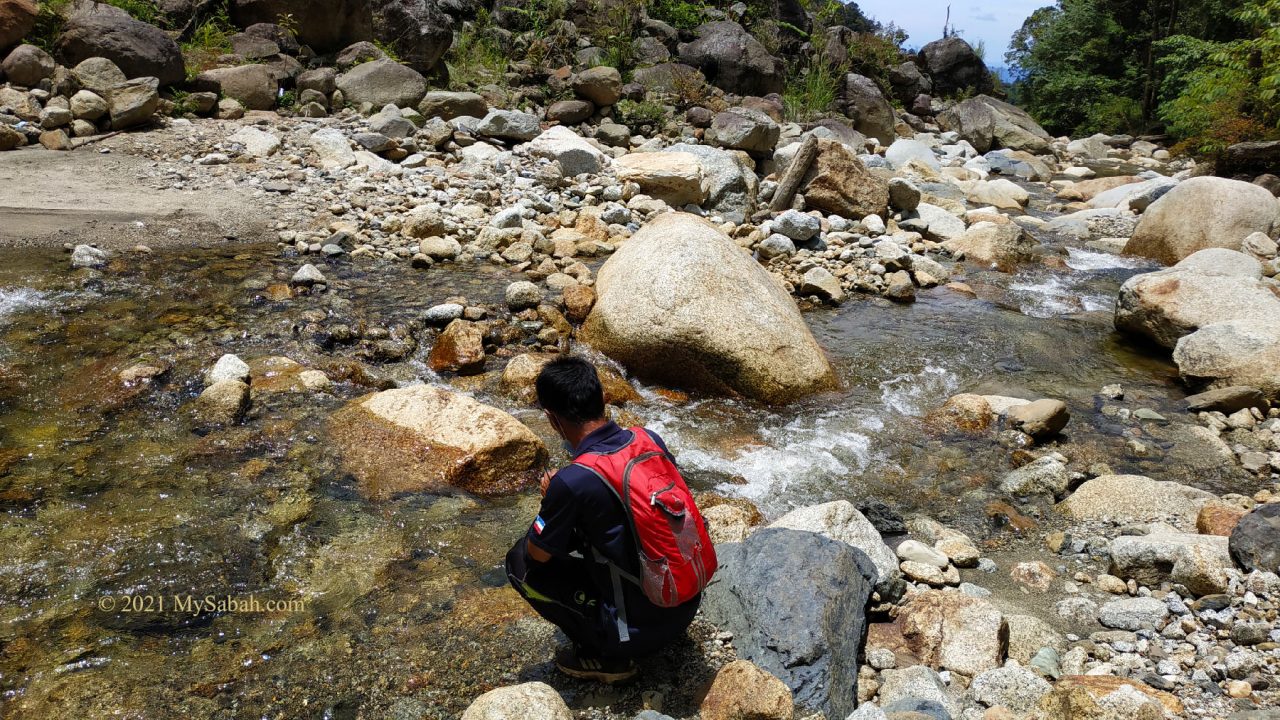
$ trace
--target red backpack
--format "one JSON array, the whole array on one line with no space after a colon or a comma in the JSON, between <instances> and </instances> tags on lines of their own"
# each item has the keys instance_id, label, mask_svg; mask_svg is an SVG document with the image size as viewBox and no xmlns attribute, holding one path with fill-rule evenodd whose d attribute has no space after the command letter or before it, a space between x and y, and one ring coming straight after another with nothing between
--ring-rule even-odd
<instances>
[{"instance_id":1,"label":"red backpack","mask_svg":"<svg viewBox=\"0 0 1280 720\"><path fill-rule=\"evenodd\" d=\"M702 517L685 482L672 461L643 428L629 429L633 439L619 449L609 453L583 453L574 462L596 474L621 502L633 535L642 575L639 579L597 554L597 561L609 564L614 584L614 596L619 605L620 631L625 625L620 578L638 585L653 604L666 608L679 606L692 599L704 590L717 568L716 554Z\"/></svg>"}]
</instances>

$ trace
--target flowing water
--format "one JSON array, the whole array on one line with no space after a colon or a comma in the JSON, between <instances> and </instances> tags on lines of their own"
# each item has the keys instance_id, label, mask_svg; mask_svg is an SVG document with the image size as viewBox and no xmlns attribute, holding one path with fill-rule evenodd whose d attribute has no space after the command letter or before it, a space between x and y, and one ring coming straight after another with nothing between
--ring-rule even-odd
<instances>
[{"instance_id":1,"label":"flowing water","mask_svg":"<svg viewBox=\"0 0 1280 720\"><path fill-rule=\"evenodd\" d=\"M326 439L325 419L345 402L389 383L448 382L424 369L424 346L391 363L381 341L401 339L424 309L457 294L477 303L497 301L508 277L496 271L432 270L342 262L323 268L335 285L329 294L283 299L281 286L298 265L269 246L171 251L120 257L102 275L69 269L64 253L0 251L0 642L0 717L384 717L409 698L432 717L451 717L482 689L516 678L546 647L531 646L528 614L504 584L500 559L534 513L535 493L490 503L459 496L405 498L378 504L362 499ZM977 299L941 288L923 292L913 306L863 298L806 315L842 375L843 389L782 408L698 396L680 403L641 384L647 403L629 409L666 438L697 487L752 499L769 515L827 499L881 497L905 513L923 510L984 536L993 531L981 509L1008 463L1011 448L995 438L951 435L929 423L928 414L956 392L1063 398L1074 415L1064 450L1075 459L1095 457L1118 471L1160 472L1178 445L1155 426L1144 440L1154 452L1132 453L1133 426L1115 422L1097 393L1106 384L1121 383L1129 400L1168 414L1182 394L1169 361L1114 334L1110 316L1117 288L1141 263L1071 248L1062 267L1028 269L1014 276L970 271ZM192 431L185 407L202 389L201 373L226 351L249 359L282 354L339 380L327 393L298 392L286 382L256 390L253 411L243 426L202 435ZM518 406L481 380L457 387L510 410L550 441L539 413ZM362 329L364 342L333 346L314 341L337 324ZM120 371L141 364L163 372L150 381L121 382Z\"/></svg>"}]
</instances>

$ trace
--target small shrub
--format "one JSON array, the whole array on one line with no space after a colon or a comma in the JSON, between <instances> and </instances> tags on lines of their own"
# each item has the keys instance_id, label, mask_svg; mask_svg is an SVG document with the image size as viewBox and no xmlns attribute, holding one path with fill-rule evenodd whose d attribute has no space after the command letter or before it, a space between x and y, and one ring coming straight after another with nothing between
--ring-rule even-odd
<instances>
[{"instance_id":1,"label":"small shrub","mask_svg":"<svg viewBox=\"0 0 1280 720\"><path fill-rule=\"evenodd\" d=\"M231 21L226 3L222 2L192 31L190 38L182 44L183 55L186 60L188 77L217 65L217 57L233 52L229 38L236 33L237 29Z\"/></svg>"},{"instance_id":2,"label":"small shrub","mask_svg":"<svg viewBox=\"0 0 1280 720\"><path fill-rule=\"evenodd\" d=\"M165 18L153 0L101 0L107 4L122 9L138 20L159 26L165 24Z\"/></svg>"},{"instance_id":3,"label":"small shrub","mask_svg":"<svg viewBox=\"0 0 1280 720\"><path fill-rule=\"evenodd\" d=\"M619 102L616 107L617 115L620 123L636 129L646 125L652 126L655 130L661 128L666 121L668 111L666 107L659 103L648 101L639 102L625 99Z\"/></svg>"},{"instance_id":4,"label":"small shrub","mask_svg":"<svg viewBox=\"0 0 1280 720\"><path fill-rule=\"evenodd\" d=\"M373 39L373 44L387 56L387 58L399 63L401 59L397 51L394 46L380 39Z\"/></svg>"},{"instance_id":5,"label":"small shrub","mask_svg":"<svg viewBox=\"0 0 1280 720\"><path fill-rule=\"evenodd\" d=\"M842 78L839 72L820 62L815 62L807 67L799 77L788 84L784 93L784 106L787 119L798 122L810 121L830 111L835 103L838 95L840 82Z\"/></svg>"},{"instance_id":6,"label":"small shrub","mask_svg":"<svg viewBox=\"0 0 1280 720\"><path fill-rule=\"evenodd\" d=\"M660 20L678 29L691 30L702 24L703 20L703 4L690 2L683 0L649 0L648 5L648 13L650 17Z\"/></svg>"},{"instance_id":7,"label":"small shrub","mask_svg":"<svg viewBox=\"0 0 1280 720\"><path fill-rule=\"evenodd\" d=\"M445 58L452 86L458 89L491 83L502 84L509 60L508 50L496 37L492 20L488 13L481 11L475 20L465 25L456 42Z\"/></svg>"}]
</instances>

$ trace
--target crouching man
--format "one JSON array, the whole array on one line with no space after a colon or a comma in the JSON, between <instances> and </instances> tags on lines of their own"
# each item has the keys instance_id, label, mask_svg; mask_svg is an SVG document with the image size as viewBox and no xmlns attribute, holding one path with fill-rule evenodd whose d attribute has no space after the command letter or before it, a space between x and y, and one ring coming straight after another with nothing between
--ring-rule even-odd
<instances>
[{"instance_id":1,"label":"crouching man","mask_svg":"<svg viewBox=\"0 0 1280 720\"><path fill-rule=\"evenodd\" d=\"M624 429L606 418L602 386L594 366L582 358L564 357L548 362L536 380L537 401L573 456L573 463L542 479L543 502L529 532L507 553L506 568L511 585L544 618L559 627L572 643L558 652L554 661L561 671L574 677L612 683L628 680L639 672L633 659L651 654L683 635L697 612L702 592L716 568L715 553L704 522L664 443L655 433L642 428Z\"/></svg>"}]
</instances>

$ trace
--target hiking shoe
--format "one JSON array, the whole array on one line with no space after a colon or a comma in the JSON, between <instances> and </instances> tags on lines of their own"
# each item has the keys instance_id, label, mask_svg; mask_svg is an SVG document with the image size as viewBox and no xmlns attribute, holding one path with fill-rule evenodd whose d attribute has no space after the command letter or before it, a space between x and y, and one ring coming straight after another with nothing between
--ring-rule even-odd
<instances>
[{"instance_id":1,"label":"hiking shoe","mask_svg":"<svg viewBox=\"0 0 1280 720\"><path fill-rule=\"evenodd\" d=\"M633 678L638 672L638 668L634 662L628 659L613 659L596 657L586 654L573 647L566 647L558 651L555 658L555 664L560 671L571 677L610 684L621 683Z\"/></svg>"}]
</instances>

